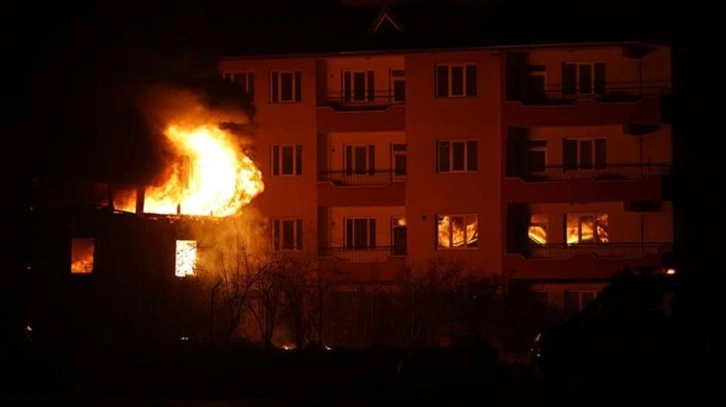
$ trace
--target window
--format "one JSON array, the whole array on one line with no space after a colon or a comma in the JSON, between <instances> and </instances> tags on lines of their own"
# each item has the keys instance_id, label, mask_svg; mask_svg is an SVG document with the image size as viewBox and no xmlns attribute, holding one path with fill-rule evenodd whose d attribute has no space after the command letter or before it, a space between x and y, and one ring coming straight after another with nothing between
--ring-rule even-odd
<instances>
[{"instance_id":1,"label":"window","mask_svg":"<svg viewBox=\"0 0 726 407\"><path fill-rule=\"evenodd\" d=\"M301 71L272 71L271 74L270 81L271 103L280 103L301 102Z\"/></svg>"},{"instance_id":2,"label":"window","mask_svg":"<svg viewBox=\"0 0 726 407\"><path fill-rule=\"evenodd\" d=\"M176 240L175 275L181 278L195 275L197 266L197 241L193 240Z\"/></svg>"},{"instance_id":3,"label":"window","mask_svg":"<svg viewBox=\"0 0 726 407\"><path fill-rule=\"evenodd\" d=\"M548 216L549 215L543 214L534 214L530 216L530 222L528 230L528 234L530 242L540 245L547 244Z\"/></svg>"},{"instance_id":4,"label":"window","mask_svg":"<svg viewBox=\"0 0 726 407\"><path fill-rule=\"evenodd\" d=\"M436 65L436 97L440 98L463 97L471 97L477 95L477 65L473 64L468 64L464 65Z\"/></svg>"},{"instance_id":5,"label":"window","mask_svg":"<svg viewBox=\"0 0 726 407\"><path fill-rule=\"evenodd\" d=\"M94 266L95 244L95 239L91 238L73 238L71 242L71 264L70 268L72 274L89 274L93 272Z\"/></svg>"},{"instance_id":6,"label":"window","mask_svg":"<svg viewBox=\"0 0 726 407\"><path fill-rule=\"evenodd\" d=\"M374 218L347 218L345 221L345 249L370 249L376 247L376 222Z\"/></svg>"},{"instance_id":7,"label":"window","mask_svg":"<svg viewBox=\"0 0 726 407\"><path fill-rule=\"evenodd\" d=\"M301 219L274 219L272 223L273 227L272 233L273 241L273 247L275 251L288 250L303 250L303 228Z\"/></svg>"},{"instance_id":8,"label":"window","mask_svg":"<svg viewBox=\"0 0 726 407\"><path fill-rule=\"evenodd\" d=\"M302 145L272 145L272 176L297 176L302 175Z\"/></svg>"},{"instance_id":9,"label":"window","mask_svg":"<svg viewBox=\"0 0 726 407\"><path fill-rule=\"evenodd\" d=\"M405 70L391 70L391 81L393 102L401 104L405 103Z\"/></svg>"},{"instance_id":10,"label":"window","mask_svg":"<svg viewBox=\"0 0 726 407\"><path fill-rule=\"evenodd\" d=\"M407 249L407 223L405 217L392 217L392 254L397 255L406 255Z\"/></svg>"},{"instance_id":11,"label":"window","mask_svg":"<svg viewBox=\"0 0 726 407\"><path fill-rule=\"evenodd\" d=\"M366 173L371 175L375 174L375 145L345 145L344 150L344 165L346 175L361 175Z\"/></svg>"},{"instance_id":12,"label":"window","mask_svg":"<svg viewBox=\"0 0 726 407\"><path fill-rule=\"evenodd\" d=\"M586 169L602 169L606 168L607 154L607 141L603 138L598 139L563 139L563 168L565 171L569 170Z\"/></svg>"},{"instance_id":13,"label":"window","mask_svg":"<svg viewBox=\"0 0 726 407\"><path fill-rule=\"evenodd\" d=\"M527 170L531 173L543 173L546 169L546 156L547 140L530 140L529 142L527 156Z\"/></svg>"},{"instance_id":14,"label":"window","mask_svg":"<svg viewBox=\"0 0 726 407\"><path fill-rule=\"evenodd\" d=\"M529 65L527 68L526 97L530 100L542 100L546 98L546 65Z\"/></svg>"},{"instance_id":15,"label":"window","mask_svg":"<svg viewBox=\"0 0 726 407\"><path fill-rule=\"evenodd\" d=\"M566 214L566 237L568 245L582 244L605 243L609 243L608 228L608 214Z\"/></svg>"},{"instance_id":16,"label":"window","mask_svg":"<svg viewBox=\"0 0 726 407\"><path fill-rule=\"evenodd\" d=\"M594 290L565 290L565 311L566 315L570 316L582 311L589 303L593 301L598 294L598 291Z\"/></svg>"},{"instance_id":17,"label":"window","mask_svg":"<svg viewBox=\"0 0 726 407\"><path fill-rule=\"evenodd\" d=\"M461 172L474 172L478 170L477 140L469 140L467 141L438 141L438 173Z\"/></svg>"},{"instance_id":18,"label":"window","mask_svg":"<svg viewBox=\"0 0 726 407\"><path fill-rule=\"evenodd\" d=\"M225 72L223 75L224 79L228 80L240 87L250 100L254 101L254 87L255 81L253 72Z\"/></svg>"},{"instance_id":19,"label":"window","mask_svg":"<svg viewBox=\"0 0 726 407\"><path fill-rule=\"evenodd\" d=\"M358 102L367 101L371 102L375 101L375 78L374 71L344 71L342 76L343 80L343 94L345 102Z\"/></svg>"},{"instance_id":20,"label":"window","mask_svg":"<svg viewBox=\"0 0 726 407\"><path fill-rule=\"evenodd\" d=\"M464 248L474 248L478 247L478 215L439 215L437 218L437 249Z\"/></svg>"},{"instance_id":21,"label":"window","mask_svg":"<svg viewBox=\"0 0 726 407\"><path fill-rule=\"evenodd\" d=\"M605 63L564 63L562 70L563 96L567 96L601 94L605 94L605 85L606 81L605 74Z\"/></svg>"},{"instance_id":22,"label":"window","mask_svg":"<svg viewBox=\"0 0 726 407\"><path fill-rule=\"evenodd\" d=\"M406 144L393 144L392 147L393 167L394 171L394 178L405 178L407 174L407 148Z\"/></svg>"}]
</instances>

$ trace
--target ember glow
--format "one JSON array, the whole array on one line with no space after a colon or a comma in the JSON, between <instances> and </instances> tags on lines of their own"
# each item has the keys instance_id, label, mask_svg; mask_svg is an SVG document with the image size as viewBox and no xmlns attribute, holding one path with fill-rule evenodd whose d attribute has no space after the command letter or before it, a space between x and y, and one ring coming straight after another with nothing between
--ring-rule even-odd
<instances>
[{"instance_id":1,"label":"ember glow","mask_svg":"<svg viewBox=\"0 0 726 407\"><path fill-rule=\"evenodd\" d=\"M176 214L223 217L237 213L256 196L264 190L261 172L250 158L243 153L232 136L225 131L212 126L203 126L192 128L173 125L167 128L165 134L176 150L176 157L170 169L170 175L162 185L146 188L143 212L159 214ZM136 203L132 200L120 204L119 209L133 211Z\"/></svg>"}]
</instances>

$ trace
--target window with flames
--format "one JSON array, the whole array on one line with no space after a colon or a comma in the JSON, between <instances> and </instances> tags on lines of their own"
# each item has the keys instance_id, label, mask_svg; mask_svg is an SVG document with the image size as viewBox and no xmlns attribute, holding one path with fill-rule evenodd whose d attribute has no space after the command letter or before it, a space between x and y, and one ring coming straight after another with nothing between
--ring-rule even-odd
<instances>
[{"instance_id":1,"label":"window with flames","mask_svg":"<svg viewBox=\"0 0 726 407\"><path fill-rule=\"evenodd\" d=\"M70 268L72 274L89 274L93 272L94 268L95 243L95 239L91 238L73 238L71 244L71 263Z\"/></svg>"},{"instance_id":2,"label":"window with flames","mask_svg":"<svg viewBox=\"0 0 726 407\"><path fill-rule=\"evenodd\" d=\"M177 240L176 243L175 271L175 275L181 278L196 275L197 268L198 248L197 241L193 240Z\"/></svg>"},{"instance_id":3,"label":"window with flames","mask_svg":"<svg viewBox=\"0 0 726 407\"><path fill-rule=\"evenodd\" d=\"M476 248L479 246L478 241L478 216L470 214L468 215L441 215L437 216L437 249L472 248Z\"/></svg>"}]
</instances>

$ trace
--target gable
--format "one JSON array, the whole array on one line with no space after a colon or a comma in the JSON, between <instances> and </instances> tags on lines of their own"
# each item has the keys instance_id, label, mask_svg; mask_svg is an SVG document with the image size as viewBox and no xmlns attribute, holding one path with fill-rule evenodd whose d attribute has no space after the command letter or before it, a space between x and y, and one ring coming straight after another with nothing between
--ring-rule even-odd
<instances>
[{"instance_id":1,"label":"gable","mask_svg":"<svg viewBox=\"0 0 726 407\"><path fill-rule=\"evenodd\" d=\"M383 7L371 25L370 31L377 33L386 33L399 32L403 31L403 26L398 20L392 13L388 7Z\"/></svg>"}]
</instances>

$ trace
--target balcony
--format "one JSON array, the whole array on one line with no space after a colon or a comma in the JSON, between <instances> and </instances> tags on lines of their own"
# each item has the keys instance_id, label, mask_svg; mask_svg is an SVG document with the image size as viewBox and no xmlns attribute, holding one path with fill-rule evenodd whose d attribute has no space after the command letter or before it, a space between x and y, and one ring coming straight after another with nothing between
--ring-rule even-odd
<instances>
[{"instance_id":1,"label":"balcony","mask_svg":"<svg viewBox=\"0 0 726 407\"><path fill-rule=\"evenodd\" d=\"M320 247L318 251L319 257L331 258L337 261L355 263L365 263L382 262L387 260L393 256L406 256L406 247L397 246L380 246L373 248L357 248L335 247Z\"/></svg>"},{"instance_id":2,"label":"balcony","mask_svg":"<svg viewBox=\"0 0 726 407\"><path fill-rule=\"evenodd\" d=\"M365 248L325 247L319 247L319 255L321 264L326 273L327 279L338 280L347 284L354 283L365 283L395 280L402 276L406 267L406 248L401 246L396 247L390 246L385 247Z\"/></svg>"},{"instance_id":3,"label":"balcony","mask_svg":"<svg viewBox=\"0 0 726 407\"><path fill-rule=\"evenodd\" d=\"M608 83L605 88L586 94L579 94L570 87L557 84L537 89L526 89L508 98L503 105L503 117L505 125L512 126L532 127L539 126L588 125L626 123L659 124L664 121L662 102L665 96L670 94L670 87L666 85L667 81L635 81L633 82L618 82Z\"/></svg>"},{"instance_id":4,"label":"balcony","mask_svg":"<svg viewBox=\"0 0 726 407\"><path fill-rule=\"evenodd\" d=\"M505 256L504 265L513 278L532 279L607 279L620 269L626 266L662 266L666 257L672 252L673 243L661 242L633 242L627 243L588 244L571 245L561 244L531 245L520 253L510 253Z\"/></svg>"},{"instance_id":5,"label":"balcony","mask_svg":"<svg viewBox=\"0 0 726 407\"><path fill-rule=\"evenodd\" d=\"M359 95L347 93L327 93L318 97L317 106L317 117L318 131L324 132L375 131L401 131L405 129L405 105L402 96L389 91L377 91L372 94Z\"/></svg>"},{"instance_id":6,"label":"balcony","mask_svg":"<svg viewBox=\"0 0 726 407\"><path fill-rule=\"evenodd\" d=\"M504 194L507 201L538 203L553 202L588 202L622 200L649 200L656 201L664 199L664 178L671 173L671 165L656 163L638 163L634 164L610 164L601 168L569 168L565 166L546 166L543 171L520 171L521 175L506 177L504 183Z\"/></svg>"},{"instance_id":7,"label":"balcony","mask_svg":"<svg viewBox=\"0 0 726 407\"><path fill-rule=\"evenodd\" d=\"M318 176L318 205L327 207L340 206L392 206L403 205L405 201L405 185L406 175L392 170L374 170L361 173L337 170L320 172Z\"/></svg>"}]
</instances>

